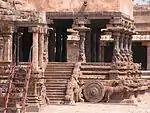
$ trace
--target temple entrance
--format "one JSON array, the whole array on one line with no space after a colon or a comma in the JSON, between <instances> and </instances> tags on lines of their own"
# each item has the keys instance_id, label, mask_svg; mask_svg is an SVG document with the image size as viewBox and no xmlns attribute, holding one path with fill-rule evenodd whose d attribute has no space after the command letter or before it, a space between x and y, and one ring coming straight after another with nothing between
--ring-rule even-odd
<instances>
[{"instance_id":1,"label":"temple entrance","mask_svg":"<svg viewBox=\"0 0 150 113\"><path fill-rule=\"evenodd\" d=\"M32 33L28 32L28 27L22 27L18 29L21 30L22 35L18 36L18 34L16 33L14 33L13 40L13 48L14 50L14 45L16 45L16 56L17 62L28 62L29 58L30 51L32 44Z\"/></svg>"},{"instance_id":2,"label":"temple entrance","mask_svg":"<svg viewBox=\"0 0 150 113\"><path fill-rule=\"evenodd\" d=\"M114 46L113 42L107 42L107 46L104 47L104 62L112 62L113 50Z\"/></svg>"},{"instance_id":3,"label":"temple entrance","mask_svg":"<svg viewBox=\"0 0 150 113\"><path fill-rule=\"evenodd\" d=\"M59 20L61 19L56 19L55 21L54 19L54 24L50 25L48 25L54 29L50 31L49 37L48 52L49 62L67 62L67 30L68 28L72 28L73 20L70 19L66 20L68 19L62 20L64 19Z\"/></svg>"},{"instance_id":4,"label":"temple entrance","mask_svg":"<svg viewBox=\"0 0 150 113\"><path fill-rule=\"evenodd\" d=\"M133 44L132 48L133 54L133 61L136 63L141 63L141 68L142 70L146 70L147 68L147 46L143 46L142 43L143 42L133 42L132 46Z\"/></svg>"}]
</instances>

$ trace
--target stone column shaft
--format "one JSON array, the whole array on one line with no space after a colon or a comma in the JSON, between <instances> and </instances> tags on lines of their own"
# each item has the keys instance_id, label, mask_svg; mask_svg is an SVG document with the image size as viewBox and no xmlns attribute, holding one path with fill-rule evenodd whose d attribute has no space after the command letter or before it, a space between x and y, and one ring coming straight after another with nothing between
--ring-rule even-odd
<instances>
[{"instance_id":1,"label":"stone column shaft","mask_svg":"<svg viewBox=\"0 0 150 113\"><path fill-rule=\"evenodd\" d=\"M132 37L129 37L128 40L128 49L131 54L132 52Z\"/></svg>"},{"instance_id":2,"label":"stone column shaft","mask_svg":"<svg viewBox=\"0 0 150 113\"><path fill-rule=\"evenodd\" d=\"M96 62L96 37L97 39L96 32L96 28L92 28L92 32L91 43L92 41L91 45L92 49L91 47L91 54L92 52L91 56L91 60L92 62Z\"/></svg>"},{"instance_id":3,"label":"stone column shaft","mask_svg":"<svg viewBox=\"0 0 150 113\"><path fill-rule=\"evenodd\" d=\"M118 50L116 51L119 52L120 51L119 46L119 41L120 33L113 33L114 43L114 49Z\"/></svg>"},{"instance_id":4,"label":"stone column shaft","mask_svg":"<svg viewBox=\"0 0 150 113\"><path fill-rule=\"evenodd\" d=\"M39 55L38 60L40 69L41 68L43 68L43 60L44 46L44 33L40 33L39 36Z\"/></svg>"},{"instance_id":5,"label":"stone column shaft","mask_svg":"<svg viewBox=\"0 0 150 113\"><path fill-rule=\"evenodd\" d=\"M120 40L120 51L123 52L124 51L123 46L123 44L124 34L121 34L121 36L119 40Z\"/></svg>"},{"instance_id":6,"label":"stone column shaft","mask_svg":"<svg viewBox=\"0 0 150 113\"><path fill-rule=\"evenodd\" d=\"M77 60L84 62L86 62L85 51L85 45L84 45L86 33L85 32L81 32L79 31L80 38L79 45L79 59Z\"/></svg>"},{"instance_id":7,"label":"stone column shaft","mask_svg":"<svg viewBox=\"0 0 150 113\"><path fill-rule=\"evenodd\" d=\"M37 28L33 28L33 45L32 56L33 70L33 71L37 72L35 71L38 71L38 32Z\"/></svg>"},{"instance_id":8,"label":"stone column shaft","mask_svg":"<svg viewBox=\"0 0 150 113\"><path fill-rule=\"evenodd\" d=\"M116 63L118 59L117 60L120 50L119 45L119 41L120 33L116 32L113 32L114 46L113 56L112 60L114 60L112 62Z\"/></svg>"},{"instance_id":9,"label":"stone column shaft","mask_svg":"<svg viewBox=\"0 0 150 113\"><path fill-rule=\"evenodd\" d=\"M128 38L129 38L127 34L124 39L124 49L127 53L128 51Z\"/></svg>"},{"instance_id":10,"label":"stone column shaft","mask_svg":"<svg viewBox=\"0 0 150 113\"><path fill-rule=\"evenodd\" d=\"M3 47L1 45L0 50L0 61L3 61Z\"/></svg>"},{"instance_id":11,"label":"stone column shaft","mask_svg":"<svg viewBox=\"0 0 150 113\"><path fill-rule=\"evenodd\" d=\"M12 36L9 34L5 35L4 36L4 61L11 61L12 59Z\"/></svg>"}]
</instances>

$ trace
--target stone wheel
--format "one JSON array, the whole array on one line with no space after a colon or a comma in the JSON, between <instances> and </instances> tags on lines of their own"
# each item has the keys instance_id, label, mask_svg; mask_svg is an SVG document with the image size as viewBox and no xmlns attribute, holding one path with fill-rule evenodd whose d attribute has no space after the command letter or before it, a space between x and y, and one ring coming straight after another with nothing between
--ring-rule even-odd
<instances>
[{"instance_id":1,"label":"stone wheel","mask_svg":"<svg viewBox=\"0 0 150 113\"><path fill-rule=\"evenodd\" d=\"M92 81L85 83L85 86L83 91L85 99L90 102L95 102L93 103L99 102L103 99L104 95L105 92L104 87L99 81Z\"/></svg>"}]
</instances>

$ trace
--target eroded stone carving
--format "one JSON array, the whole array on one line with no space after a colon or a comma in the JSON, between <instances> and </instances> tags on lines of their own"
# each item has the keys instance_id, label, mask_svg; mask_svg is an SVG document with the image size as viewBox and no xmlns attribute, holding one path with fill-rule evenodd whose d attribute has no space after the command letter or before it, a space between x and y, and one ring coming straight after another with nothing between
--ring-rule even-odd
<instances>
[{"instance_id":1,"label":"eroded stone carving","mask_svg":"<svg viewBox=\"0 0 150 113\"><path fill-rule=\"evenodd\" d=\"M47 96L46 92L46 88L44 84L40 84L40 95L39 95L41 98L42 99L42 103L39 104L49 104L49 102L50 102L48 97Z\"/></svg>"},{"instance_id":2,"label":"eroded stone carving","mask_svg":"<svg viewBox=\"0 0 150 113\"><path fill-rule=\"evenodd\" d=\"M78 80L78 79L80 75L80 69L81 63L79 62L77 63L76 63L74 68L72 76L69 82L68 82L66 94L65 99L66 103L68 103L72 104L76 102L80 102L78 101L84 102L84 99L81 97L83 97L82 92L83 86L84 88L84 83L83 82Z\"/></svg>"},{"instance_id":3,"label":"eroded stone carving","mask_svg":"<svg viewBox=\"0 0 150 113\"><path fill-rule=\"evenodd\" d=\"M122 93L122 95L123 97L125 92L126 93L130 91L131 89L129 87L125 86L121 85L123 86L118 86L114 87L110 86L105 86L105 102L109 102L110 100L111 95L116 94L114 93L118 94L116 93Z\"/></svg>"}]
</instances>

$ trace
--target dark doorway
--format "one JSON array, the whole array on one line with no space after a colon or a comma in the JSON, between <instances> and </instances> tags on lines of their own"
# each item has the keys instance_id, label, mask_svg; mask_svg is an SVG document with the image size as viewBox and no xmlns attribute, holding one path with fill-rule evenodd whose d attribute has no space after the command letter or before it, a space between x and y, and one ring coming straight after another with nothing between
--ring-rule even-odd
<instances>
[{"instance_id":1,"label":"dark doorway","mask_svg":"<svg viewBox=\"0 0 150 113\"><path fill-rule=\"evenodd\" d=\"M49 41L48 48L49 48L48 52L49 58L49 62L67 62L67 33L68 35L67 30L68 28L72 28L73 20L71 19L64 19L66 20L60 19L56 19L55 21L54 19L54 24L52 25L48 25L53 28L55 29L53 30L51 30L49 37Z\"/></svg>"},{"instance_id":2,"label":"dark doorway","mask_svg":"<svg viewBox=\"0 0 150 113\"><path fill-rule=\"evenodd\" d=\"M140 42L133 42L132 46L133 56L133 61L136 63L141 63L141 68L142 70L146 70L147 68L147 46L142 46L142 43Z\"/></svg>"},{"instance_id":3,"label":"dark doorway","mask_svg":"<svg viewBox=\"0 0 150 113\"><path fill-rule=\"evenodd\" d=\"M113 50L114 46L113 42L107 42L107 46L104 47L104 62L112 62Z\"/></svg>"},{"instance_id":4,"label":"dark doorway","mask_svg":"<svg viewBox=\"0 0 150 113\"><path fill-rule=\"evenodd\" d=\"M101 36L100 38L101 34L101 29L106 28L106 26L109 22L110 21L106 19L102 20L104 19L95 19L91 20L89 25L85 25L90 28L90 32L88 32L88 33L85 40L85 46L86 58L87 62L99 62L101 61L100 56L101 50L100 52L100 47L101 43L100 40Z\"/></svg>"},{"instance_id":5,"label":"dark doorway","mask_svg":"<svg viewBox=\"0 0 150 113\"><path fill-rule=\"evenodd\" d=\"M12 44L13 42L12 46L13 44L13 52L14 54L15 44L16 46L16 60L19 62L28 62L29 58L30 51L32 44L32 33L30 32L28 32L28 27L20 27L19 29L18 27L18 32L22 32L22 35L20 36L19 37L18 33L14 33L13 35L13 39Z\"/></svg>"}]
</instances>

